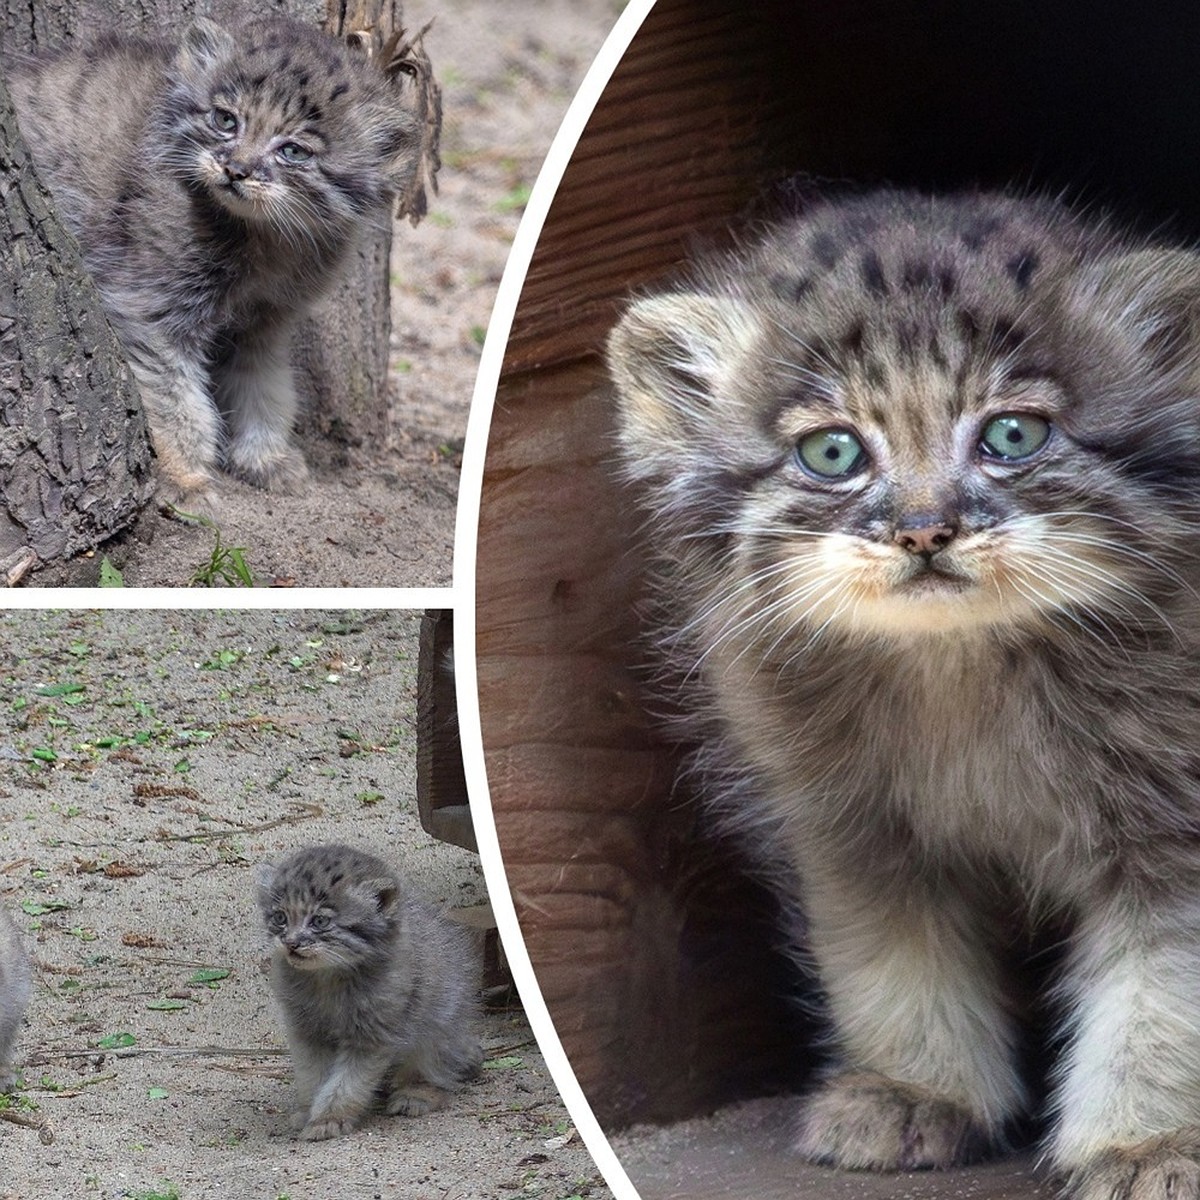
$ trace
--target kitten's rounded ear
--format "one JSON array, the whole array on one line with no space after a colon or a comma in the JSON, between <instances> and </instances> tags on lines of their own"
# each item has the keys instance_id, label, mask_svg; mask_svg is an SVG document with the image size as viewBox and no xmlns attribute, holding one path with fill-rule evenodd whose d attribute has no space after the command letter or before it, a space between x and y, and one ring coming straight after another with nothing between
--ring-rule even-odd
<instances>
[{"instance_id":1,"label":"kitten's rounded ear","mask_svg":"<svg viewBox=\"0 0 1200 1200\"><path fill-rule=\"evenodd\" d=\"M253 882L260 893L265 893L270 891L276 877L277 871L276 867L266 862L261 862L253 864L252 873Z\"/></svg>"},{"instance_id":2,"label":"kitten's rounded ear","mask_svg":"<svg viewBox=\"0 0 1200 1200\"><path fill-rule=\"evenodd\" d=\"M225 28L208 18L198 17L184 30L177 58L179 65L185 69L192 67L209 67L236 49L234 38Z\"/></svg>"},{"instance_id":3,"label":"kitten's rounded ear","mask_svg":"<svg viewBox=\"0 0 1200 1200\"><path fill-rule=\"evenodd\" d=\"M752 340L757 326L734 299L693 293L676 293L640 299L630 306L608 339L608 365L618 393L623 441L635 452L650 451L678 434L680 426L705 419L720 381Z\"/></svg>"},{"instance_id":4,"label":"kitten's rounded ear","mask_svg":"<svg viewBox=\"0 0 1200 1200\"><path fill-rule=\"evenodd\" d=\"M372 898L376 906L381 913L389 913L397 906L400 896L400 889L396 881L385 877L365 880L360 887Z\"/></svg>"},{"instance_id":5,"label":"kitten's rounded ear","mask_svg":"<svg viewBox=\"0 0 1200 1200\"><path fill-rule=\"evenodd\" d=\"M1106 259L1086 269L1081 278L1083 304L1095 307L1113 326L1124 331L1141 351L1147 354L1163 369L1175 368L1194 359L1200 349L1200 254L1178 249L1155 249L1138 251Z\"/></svg>"}]
</instances>

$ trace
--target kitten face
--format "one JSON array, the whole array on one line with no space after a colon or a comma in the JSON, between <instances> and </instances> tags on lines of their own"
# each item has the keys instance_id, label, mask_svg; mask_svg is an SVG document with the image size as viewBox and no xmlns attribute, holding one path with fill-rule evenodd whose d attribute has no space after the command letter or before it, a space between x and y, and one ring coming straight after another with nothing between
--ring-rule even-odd
<instances>
[{"instance_id":1,"label":"kitten face","mask_svg":"<svg viewBox=\"0 0 1200 1200\"><path fill-rule=\"evenodd\" d=\"M398 891L396 882L384 876L373 878L371 872L352 877L347 865L367 858L352 851L353 859L334 860L323 847L314 852L298 852L276 868L260 863L255 870L258 905L268 932L288 965L299 971L349 971L387 954L395 931Z\"/></svg>"},{"instance_id":2,"label":"kitten face","mask_svg":"<svg viewBox=\"0 0 1200 1200\"><path fill-rule=\"evenodd\" d=\"M381 73L369 65L363 53L298 24L266 21L245 29L239 41L214 23L201 19L188 30L174 65L178 76L168 106L172 145L165 164L191 185L201 188L227 212L245 221L266 223L286 232L315 235L332 223L353 221L373 208L407 171L410 159L420 151L413 120Z\"/></svg>"},{"instance_id":3,"label":"kitten face","mask_svg":"<svg viewBox=\"0 0 1200 1200\"><path fill-rule=\"evenodd\" d=\"M1056 207L994 197L957 204L897 195L888 201L835 207L779 231L746 257L711 268L696 289L637 302L613 335L610 357L621 400L622 436L628 473L655 482L650 499L682 555L704 557L714 593L707 615L719 623L780 636L797 629L892 637L1076 622L1154 623L1162 595L1174 588L1196 523L1182 481L1195 473L1200 442L1188 330L1180 328L1181 299L1200 288L1199 260L1177 251L1129 251L1104 230L1088 230Z\"/></svg>"}]
</instances>

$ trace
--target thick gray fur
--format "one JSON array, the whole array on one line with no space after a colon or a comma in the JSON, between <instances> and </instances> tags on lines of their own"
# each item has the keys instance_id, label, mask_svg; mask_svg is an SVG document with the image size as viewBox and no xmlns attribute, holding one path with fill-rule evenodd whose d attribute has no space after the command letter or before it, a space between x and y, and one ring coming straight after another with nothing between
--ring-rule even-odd
<instances>
[{"instance_id":1,"label":"thick gray fur","mask_svg":"<svg viewBox=\"0 0 1200 1200\"><path fill-rule=\"evenodd\" d=\"M296 1122L304 1139L319 1140L348 1133L379 1100L388 1114L418 1116L439 1106L481 1066L476 1007L478 960L469 933L428 907L387 864L372 855L345 845L329 844L300 849L273 866L261 863L255 870L258 905L273 942L271 985L283 1015L299 1103Z\"/></svg>"},{"instance_id":2,"label":"thick gray fur","mask_svg":"<svg viewBox=\"0 0 1200 1200\"><path fill-rule=\"evenodd\" d=\"M230 29L202 19L187 28L179 42L112 36L35 58L8 59L4 66L24 136L84 257L136 374L169 500L189 509L213 507L217 466L257 486L286 491L299 489L308 471L290 439L297 403L290 366L290 337L297 319L320 299L351 255L365 222L385 220L389 199L408 188L420 162L420 132L402 97L403 77L388 77L360 51L290 18L267 17Z\"/></svg>"},{"instance_id":3,"label":"thick gray fur","mask_svg":"<svg viewBox=\"0 0 1200 1200\"><path fill-rule=\"evenodd\" d=\"M16 1077L15 1043L31 993L32 982L30 961L12 919L4 909L0 907L0 1093L10 1089Z\"/></svg>"},{"instance_id":4,"label":"thick gray fur","mask_svg":"<svg viewBox=\"0 0 1200 1200\"><path fill-rule=\"evenodd\" d=\"M804 916L796 937L821 976L838 1050L836 1069L799 1106L795 1148L806 1157L861 1170L947 1166L999 1145L1032 1102L1018 1066L1022 996L1001 966L1019 921L1063 920L1071 931L1057 995L1065 1015L1045 1153L1074 1200L1198 1200L1200 1177L1200 257L1190 248L1127 232L1047 199L986 193L939 197L890 191L821 201L630 306L609 341L624 466L650 514L645 533L657 560L660 647L689 718L697 778Z\"/></svg>"}]
</instances>

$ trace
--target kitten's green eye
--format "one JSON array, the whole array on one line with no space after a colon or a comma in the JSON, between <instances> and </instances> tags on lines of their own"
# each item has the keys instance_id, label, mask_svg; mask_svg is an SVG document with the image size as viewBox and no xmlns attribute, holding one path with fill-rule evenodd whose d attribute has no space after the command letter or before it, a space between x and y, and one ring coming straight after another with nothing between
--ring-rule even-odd
<instances>
[{"instance_id":1,"label":"kitten's green eye","mask_svg":"<svg viewBox=\"0 0 1200 1200\"><path fill-rule=\"evenodd\" d=\"M994 418L984 427L979 444L980 452L987 458L1009 461L1018 461L1030 457L1043 447L1049 439L1051 427L1048 421L1032 413L1006 413Z\"/></svg>"},{"instance_id":2,"label":"kitten's green eye","mask_svg":"<svg viewBox=\"0 0 1200 1200\"><path fill-rule=\"evenodd\" d=\"M235 133L238 128L238 119L236 115L228 110L218 107L213 109L210 115L211 122L216 129L223 133Z\"/></svg>"},{"instance_id":3,"label":"kitten's green eye","mask_svg":"<svg viewBox=\"0 0 1200 1200\"><path fill-rule=\"evenodd\" d=\"M844 478L857 472L866 462L866 454L861 442L852 432L839 428L829 428L806 435L797 443L797 456L801 464L809 473L821 478Z\"/></svg>"},{"instance_id":4,"label":"kitten's green eye","mask_svg":"<svg viewBox=\"0 0 1200 1200\"><path fill-rule=\"evenodd\" d=\"M311 160L314 152L296 143L285 143L278 148L277 156L289 165L297 165Z\"/></svg>"},{"instance_id":5,"label":"kitten's green eye","mask_svg":"<svg viewBox=\"0 0 1200 1200\"><path fill-rule=\"evenodd\" d=\"M323 930L329 927L331 923L331 919L328 914L319 912L313 915L310 921L311 928L318 930Z\"/></svg>"},{"instance_id":6,"label":"kitten's green eye","mask_svg":"<svg viewBox=\"0 0 1200 1200\"><path fill-rule=\"evenodd\" d=\"M273 929L281 929L286 926L287 921L285 913L279 909L275 909L270 912L267 919L268 926Z\"/></svg>"}]
</instances>

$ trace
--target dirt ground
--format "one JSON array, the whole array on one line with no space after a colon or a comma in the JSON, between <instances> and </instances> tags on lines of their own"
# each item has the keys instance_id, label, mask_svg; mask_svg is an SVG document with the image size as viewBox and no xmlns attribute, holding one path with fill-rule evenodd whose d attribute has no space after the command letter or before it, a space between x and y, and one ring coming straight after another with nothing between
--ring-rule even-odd
<instances>
[{"instance_id":1,"label":"dirt ground","mask_svg":"<svg viewBox=\"0 0 1200 1200\"><path fill-rule=\"evenodd\" d=\"M420 828L415 799L417 615L399 612L140 612L0 612L4 701L0 708L0 902L12 912L34 956L37 983L17 1051L25 1081L9 1111L43 1130L0 1120L0 1200L54 1200L90 1196L144 1200L401 1200L602 1200L611 1196L571 1124L519 1007L489 1010L481 1023L487 1069L442 1111L419 1119L376 1117L346 1139L299 1143L288 1128L289 1068L264 974L268 945L253 904L251 865L303 845L338 839L366 847L396 863L419 891L436 903L459 909L486 898L477 857L429 838Z\"/></svg>"},{"instance_id":2,"label":"dirt ground","mask_svg":"<svg viewBox=\"0 0 1200 1200\"><path fill-rule=\"evenodd\" d=\"M405 22L414 28L435 17L425 42L445 94L440 191L421 225L397 224L393 255L392 438L384 452L351 469L325 473L309 456L315 476L301 497L275 497L228 479L223 481L219 539L224 547L240 549L257 586L439 587L451 584L453 536L461 451L483 334L526 194L580 81L623 7L619 0L407 0ZM148 509L133 535L108 550L128 586L187 586L212 557L216 539L212 529L182 524ZM95 582L99 558L80 561L64 581L82 587Z\"/></svg>"}]
</instances>

